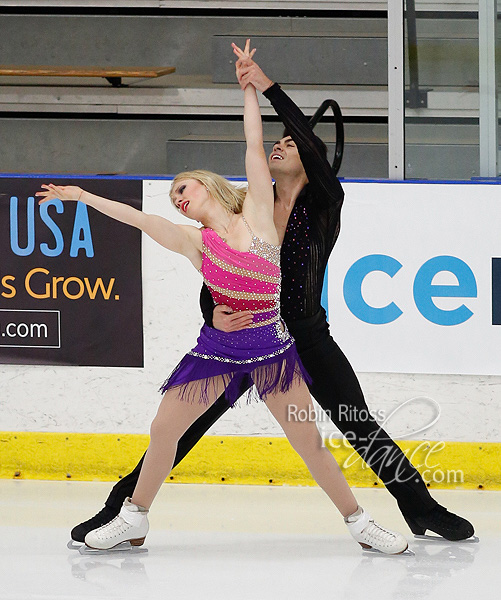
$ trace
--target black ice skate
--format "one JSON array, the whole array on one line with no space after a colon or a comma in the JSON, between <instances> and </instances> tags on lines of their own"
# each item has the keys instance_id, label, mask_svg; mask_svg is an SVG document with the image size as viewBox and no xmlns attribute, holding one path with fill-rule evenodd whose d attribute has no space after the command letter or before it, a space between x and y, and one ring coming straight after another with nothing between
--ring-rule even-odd
<instances>
[{"instance_id":1,"label":"black ice skate","mask_svg":"<svg viewBox=\"0 0 501 600\"><path fill-rule=\"evenodd\" d=\"M85 540L85 537L87 533L102 526L112 520L119 513L119 509L116 509L106 506L94 516L86 521L83 522L73 528L71 532L71 539L66 546L70 549L80 549Z\"/></svg>"},{"instance_id":2,"label":"black ice skate","mask_svg":"<svg viewBox=\"0 0 501 600\"><path fill-rule=\"evenodd\" d=\"M474 535L474 529L472 524L465 519L448 511L445 507L438 505L427 514L413 517L403 514L404 518L409 526L415 538L419 539L457 541L475 543L479 541L478 537ZM426 535L426 530L428 530L438 535Z\"/></svg>"}]
</instances>

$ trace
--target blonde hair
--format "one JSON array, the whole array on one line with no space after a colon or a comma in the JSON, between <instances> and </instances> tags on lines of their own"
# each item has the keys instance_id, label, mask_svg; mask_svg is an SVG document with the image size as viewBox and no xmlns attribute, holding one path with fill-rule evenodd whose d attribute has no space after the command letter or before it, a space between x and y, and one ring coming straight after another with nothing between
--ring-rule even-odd
<instances>
[{"instance_id":1,"label":"blonde hair","mask_svg":"<svg viewBox=\"0 0 501 600\"><path fill-rule=\"evenodd\" d=\"M222 205L228 212L236 214L241 213L246 193L245 189L238 188L223 177L215 173L204 170L194 170L179 173L172 182L170 193L170 197L173 202L173 193L176 184L183 180L194 179L206 187L210 195Z\"/></svg>"}]
</instances>

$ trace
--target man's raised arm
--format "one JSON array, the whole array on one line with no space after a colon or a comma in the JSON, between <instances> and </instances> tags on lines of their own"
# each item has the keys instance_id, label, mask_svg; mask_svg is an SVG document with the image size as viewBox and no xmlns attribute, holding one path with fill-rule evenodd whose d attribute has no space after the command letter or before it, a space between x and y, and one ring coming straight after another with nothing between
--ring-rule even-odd
<instances>
[{"instance_id":1,"label":"man's raised arm","mask_svg":"<svg viewBox=\"0 0 501 600\"><path fill-rule=\"evenodd\" d=\"M307 118L301 110L281 88L277 83L273 83L264 73L256 62L250 58L238 65L240 86L250 83L268 99L283 123L288 133L292 138L296 145L309 182L320 191L319 198L325 199L326 204L332 207L332 205L341 207L344 195L342 188L327 159L324 149L324 144L314 133Z\"/></svg>"}]
</instances>

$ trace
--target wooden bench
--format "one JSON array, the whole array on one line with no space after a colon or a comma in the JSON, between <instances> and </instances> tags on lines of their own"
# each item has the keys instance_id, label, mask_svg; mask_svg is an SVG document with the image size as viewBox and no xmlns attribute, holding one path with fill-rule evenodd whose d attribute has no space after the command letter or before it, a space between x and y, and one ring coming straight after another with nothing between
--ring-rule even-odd
<instances>
[{"instance_id":1,"label":"wooden bench","mask_svg":"<svg viewBox=\"0 0 501 600\"><path fill-rule=\"evenodd\" d=\"M123 87L122 80L123 77L138 77L147 79L160 77L175 72L175 67L118 67L114 68L108 67L80 67L58 66L18 66L0 65L0 76L34 76L69 77L100 77L104 78L114 87Z\"/></svg>"}]
</instances>

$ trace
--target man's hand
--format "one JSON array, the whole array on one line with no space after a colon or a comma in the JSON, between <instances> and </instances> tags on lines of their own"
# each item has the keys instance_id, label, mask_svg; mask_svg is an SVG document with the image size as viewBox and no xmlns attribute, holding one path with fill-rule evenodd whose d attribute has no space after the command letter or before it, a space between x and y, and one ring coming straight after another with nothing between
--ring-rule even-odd
<instances>
[{"instance_id":1,"label":"man's hand","mask_svg":"<svg viewBox=\"0 0 501 600\"><path fill-rule=\"evenodd\" d=\"M249 311L234 312L230 307L223 305L218 305L214 308L213 315L213 327L226 332L231 332L249 328L249 327L253 320L253 314Z\"/></svg>"},{"instance_id":2,"label":"man's hand","mask_svg":"<svg viewBox=\"0 0 501 600\"><path fill-rule=\"evenodd\" d=\"M273 83L264 73L259 66L252 58L256 50L249 51L250 43L248 39L244 51L234 44L232 44L233 50L238 58L236 65L236 73L238 81L243 90L250 82L258 91L263 92L270 87Z\"/></svg>"}]
</instances>

